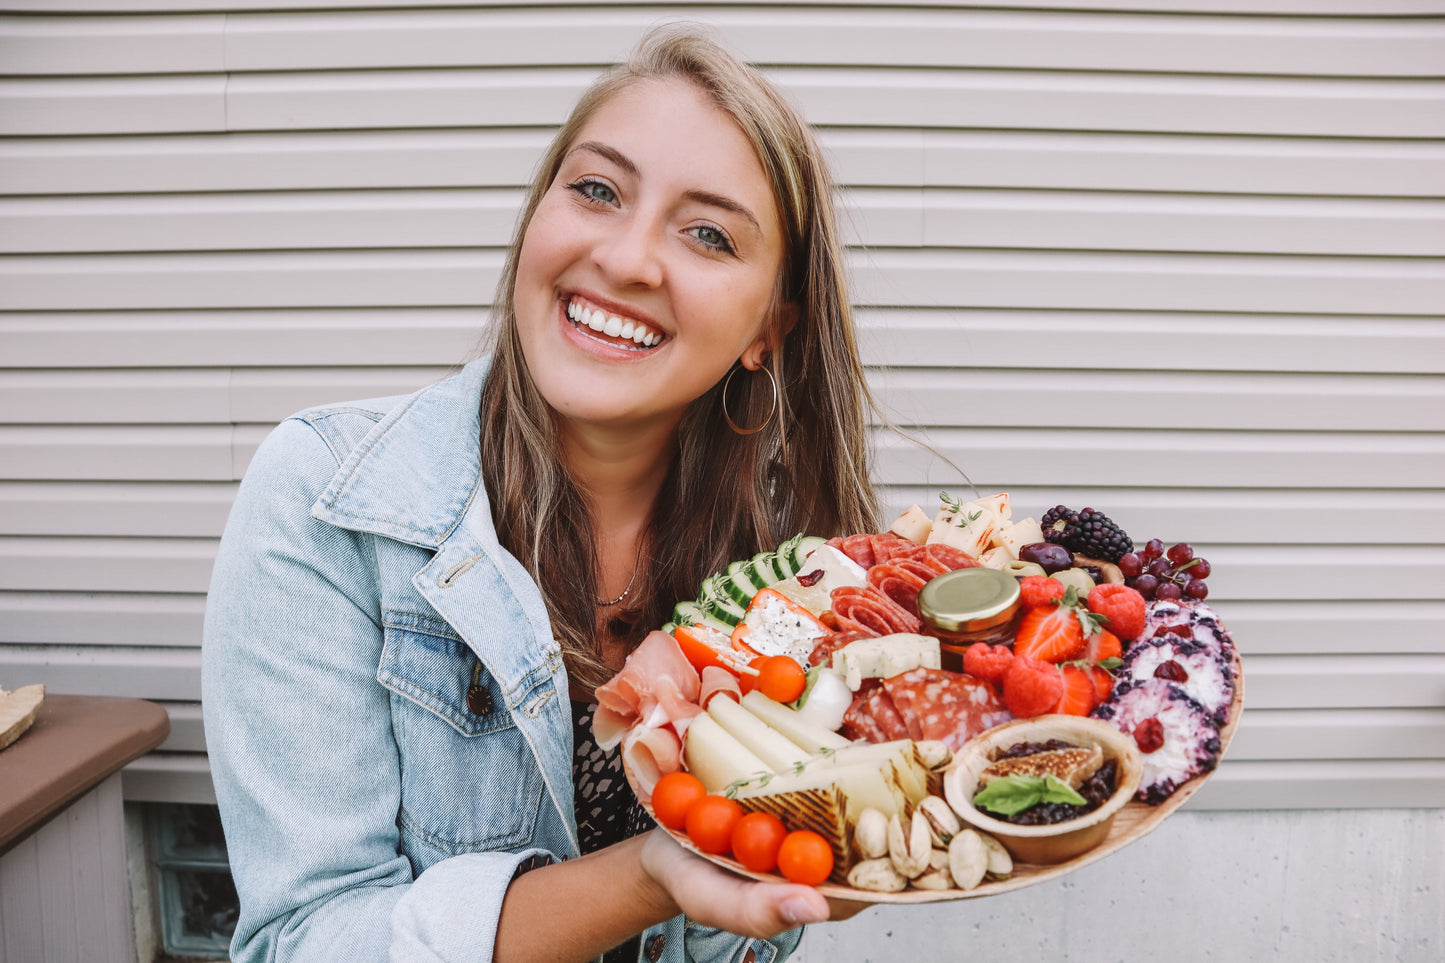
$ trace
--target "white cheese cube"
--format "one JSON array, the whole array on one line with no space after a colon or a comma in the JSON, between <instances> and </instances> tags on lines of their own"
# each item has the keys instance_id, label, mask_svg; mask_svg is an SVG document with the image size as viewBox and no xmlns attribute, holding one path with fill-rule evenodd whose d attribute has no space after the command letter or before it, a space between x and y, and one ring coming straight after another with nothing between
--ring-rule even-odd
<instances>
[{"instance_id":1,"label":"white cheese cube","mask_svg":"<svg viewBox=\"0 0 1445 963\"><path fill-rule=\"evenodd\" d=\"M985 552L979 558L980 564L984 567L1002 570L1007 567L1008 563L1014 559L1006 547L995 547Z\"/></svg>"},{"instance_id":2,"label":"white cheese cube","mask_svg":"<svg viewBox=\"0 0 1445 963\"><path fill-rule=\"evenodd\" d=\"M997 543L1007 550L1012 559L1019 559L1019 550L1022 546L1046 541L1040 525L1034 518L1030 517L1000 529L997 535Z\"/></svg>"},{"instance_id":3,"label":"white cheese cube","mask_svg":"<svg viewBox=\"0 0 1445 963\"><path fill-rule=\"evenodd\" d=\"M918 544L924 544L932 527L932 521L920 506L915 504L911 507L893 523L890 530L901 537Z\"/></svg>"}]
</instances>

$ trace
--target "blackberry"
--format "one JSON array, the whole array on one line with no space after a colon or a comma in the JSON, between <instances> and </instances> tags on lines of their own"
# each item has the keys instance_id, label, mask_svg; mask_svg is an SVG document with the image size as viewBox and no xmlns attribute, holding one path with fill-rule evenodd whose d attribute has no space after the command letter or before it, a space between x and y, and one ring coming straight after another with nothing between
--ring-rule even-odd
<instances>
[{"instance_id":1,"label":"blackberry","mask_svg":"<svg viewBox=\"0 0 1445 963\"><path fill-rule=\"evenodd\" d=\"M1060 505L1046 512L1041 523L1048 541L1062 545L1072 552L1115 563L1125 554L1134 550L1130 536L1105 514L1087 507L1076 513L1064 506Z\"/></svg>"},{"instance_id":2,"label":"blackberry","mask_svg":"<svg viewBox=\"0 0 1445 963\"><path fill-rule=\"evenodd\" d=\"M1070 530L1077 525L1080 515L1063 505L1059 505L1043 514L1041 525L1046 540L1052 543L1066 546Z\"/></svg>"}]
</instances>

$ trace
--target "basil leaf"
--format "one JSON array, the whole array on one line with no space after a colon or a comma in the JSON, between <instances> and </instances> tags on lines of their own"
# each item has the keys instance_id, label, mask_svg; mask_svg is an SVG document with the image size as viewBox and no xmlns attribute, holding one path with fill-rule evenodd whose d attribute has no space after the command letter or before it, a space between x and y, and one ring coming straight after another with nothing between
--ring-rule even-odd
<instances>
[{"instance_id":1,"label":"basil leaf","mask_svg":"<svg viewBox=\"0 0 1445 963\"><path fill-rule=\"evenodd\" d=\"M1057 802L1080 806L1086 804L1086 800L1070 786L1052 774L1043 777L1043 786L1041 792L1041 801L1052 803Z\"/></svg>"},{"instance_id":2,"label":"basil leaf","mask_svg":"<svg viewBox=\"0 0 1445 963\"><path fill-rule=\"evenodd\" d=\"M991 782L974 796L973 803L978 808L1010 816L1027 809L1043 800L1045 781L1038 776L1012 775L996 779Z\"/></svg>"}]
</instances>

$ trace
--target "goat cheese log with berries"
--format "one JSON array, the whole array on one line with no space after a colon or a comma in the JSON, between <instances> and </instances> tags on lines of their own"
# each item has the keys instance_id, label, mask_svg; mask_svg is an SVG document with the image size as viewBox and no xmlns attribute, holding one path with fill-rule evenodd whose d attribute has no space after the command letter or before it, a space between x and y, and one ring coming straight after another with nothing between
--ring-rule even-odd
<instances>
[{"instance_id":1,"label":"goat cheese log with berries","mask_svg":"<svg viewBox=\"0 0 1445 963\"><path fill-rule=\"evenodd\" d=\"M672 621L646 638L617 677L600 687L594 725L600 746L620 745L634 789L675 833L686 832L688 807L732 808L769 826L744 840L694 839L699 849L771 871L776 853L759 851L801 832L812 835L795 845L813 854L808 879L867 880L866 888L970 888L994 873L925 874L926 851L889 870L860 840L877 837L876 817L902 825L929 810L936 842L959 831L937 829L949 805L934 795L951 756L982 734L1010 720L1059 715L1089 716L1112 725L1138 745L1144 767L1137 800L1155 805L1217 764L1236 695L1238 654L1206 599L1211 565L1187 544L1137 543L1102 511L1055 506L1035 519L1014 519L1007 492L966 502L942 493L934 514L914 505L886 531L824 538L801 535L706 578L697 598L676 605Z\"/></svg>"}]
</instances>

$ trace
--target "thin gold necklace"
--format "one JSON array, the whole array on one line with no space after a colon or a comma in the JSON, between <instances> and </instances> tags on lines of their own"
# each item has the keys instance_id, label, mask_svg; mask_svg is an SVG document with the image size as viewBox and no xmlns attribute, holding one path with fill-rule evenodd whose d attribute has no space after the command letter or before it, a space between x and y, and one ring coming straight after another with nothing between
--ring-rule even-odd
<instances>
[{"instance_id":1,"label":"thin gold necklace","mask_svg":"<svg viewBox=\"0 0 1445 963\"><path fill-rule=\"evenodd\" d=\"M609 607L619 604L628 597L633 587L640 565L640 560L642 547L640 542L634 562L634 567L626 587L620 595L610 600L595 600L595 604L599 607Z\"/></svg>"}]
</instances>

